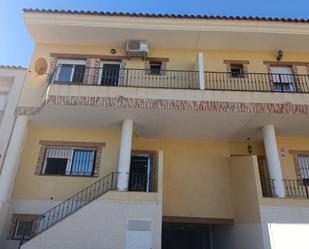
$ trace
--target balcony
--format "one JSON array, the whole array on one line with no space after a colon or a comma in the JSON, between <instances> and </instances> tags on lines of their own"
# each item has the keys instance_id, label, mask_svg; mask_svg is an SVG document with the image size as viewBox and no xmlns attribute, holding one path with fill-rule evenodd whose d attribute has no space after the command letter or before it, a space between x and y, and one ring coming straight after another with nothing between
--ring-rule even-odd
<instances>
[{"instance_id":1,"label":"balcony","mask_svg":"<svg viewBox=\"0 0 309 249\"><path fill-rule=\"evenodd\" d=\"M277 198L278 197L278 193L277 188L278 184L283 184L285 191L285 198L296 199L309 199L309 187L308 182L300 180L283 179L283 180L261 178L261 185L262 189L263 197Z\"/></svg>"},{"instance_id":2,"label":"balcony","mask_svg":"<svg viewBox=\"0 0 309 249\"><path fill-rule=\"evenodd\" d=\"M262 92L286 92L309 93L309 75L293 74L248 73L237 74L226 72L203 72L202 74L198 71L168 70L135 69L129 68L107 70L101 67L89 67L74 65L59 65L49 77L48 82L54 84L88 85L122 87L153 88L182 89L188 89L195 90L199 89L206 90L233 91ZM201 81L204 81L203 87L201 89Z\"/></svg>"}]
</instances>

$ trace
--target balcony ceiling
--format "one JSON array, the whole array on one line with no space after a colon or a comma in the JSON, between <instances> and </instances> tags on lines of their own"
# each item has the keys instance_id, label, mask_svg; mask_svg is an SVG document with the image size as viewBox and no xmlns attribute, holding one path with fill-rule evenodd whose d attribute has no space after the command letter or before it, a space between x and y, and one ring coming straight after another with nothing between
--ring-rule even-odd
<instances>
[{"instance_id":1,"label":"balcony ceiling","mask_svg":"<svg viewBox=\"0 0 309 249\"><path fill-rule=\"evenodd\" d=\"M304 23L262 22L256 21L203 20L146 18L98 16L51 14L29 13L25 13L25 23L33 38L38 43L76 44L85 45L110 45L116 47L123 47L127 39L143 39L149 41L150 47L161 48L204 49L226 49L249 50L268 50L283 49L287 51L309 51L309 25Z\"/></svg>"},{"instance_id":2,"label":"balcony ceiling","mask_svg":"<svg viewBox=\"0 0 309 249\"><path fill-rule=\"evenodd\" d=\"M106 108L92 107L70 106L60 106L46 105L39 114L31 117L32 125L39 127L76 128L113 129L120 129L122 120L128 118L133 119L135 133L139 136L153 138L168 138L183 139L206 140L244 141L249 137L254 140L258 141L262 141L261 126L268 124L274 124L278 136L309 136L309 120L307 115L293 114L253 113L219 112L210 112L163 110L119 108Z\"/></svg>"}]
</instances>

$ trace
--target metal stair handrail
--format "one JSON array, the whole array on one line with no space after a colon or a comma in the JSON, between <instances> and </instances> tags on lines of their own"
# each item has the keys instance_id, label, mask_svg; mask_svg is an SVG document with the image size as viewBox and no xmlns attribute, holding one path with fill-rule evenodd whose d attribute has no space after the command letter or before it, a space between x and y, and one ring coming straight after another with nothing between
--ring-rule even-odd
<instances>
[{"instance_id":1,"label":"metal stair handrail","mask_svg":"<svg viewBox=\"0 0 309 249\"><path fill-rule=\"evenodd\" d=\"M62 220L75 212L97 198L101 196L105 193L109 191L117 188L117 184L118 172L113 172L101 178L87 187L70 197L61 203L40 215L32 221L31 226L19 229L20 239L20 244L22 244L27 241L28 241L49 228Z\"/></svg>"}]
</instances>

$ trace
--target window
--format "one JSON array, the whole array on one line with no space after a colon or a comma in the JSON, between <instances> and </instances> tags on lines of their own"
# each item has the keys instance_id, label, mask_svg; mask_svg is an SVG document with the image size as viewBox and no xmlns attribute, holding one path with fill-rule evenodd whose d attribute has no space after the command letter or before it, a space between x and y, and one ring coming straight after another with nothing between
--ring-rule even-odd
<instances>
[{"instance_id":1,"label":"window","mask_svg":"<svg viewBox=\"0 0 309 249\"><path fill-rule=\"evenodd\" d=\"M272 76L272 80L274 85L274 90L279 91L285 91L290 92L295 91L294 77L293 73L293 69L290 67L285 67L273 66L269 69L271 69Z\"/></svg>"},{"instance_id":2,"label":"window","mask_svg":"<svg viewBox=\"0 0 309 249\"><path fill-rule=\"evenodd\" d=\"M244 71L244 66L241 64L231 64L230 67L230 72L232 77L244 77L245 69Z\"/></svg>"},{"instance_id":3,"label":"window","mask_svg":"<svg viewBox=\"0 0 309 249\"><path fill-rule=\"evenodd\" d=\"M99 79L99 83L100 85L111 86L117 86L119 81L120 66L121 62L101 62L100 64Z\"/></svg>"},{"instance_id":4,"label":"window","mask_svg":"<svg viewBox=\"0 0 309 249\"><path fill-rule=\"evenodd\" d=\"M297 155L297 160L299 171L300 177L303 179L309 179L309 155Z\"/></svg>"},{"instance_id":5,"label":"window","mask_svg":"<svg viewBox=\"0 0 309 249\"><path fill-rule=\"evenodd\" d=\"M51 147L53 146L47 148L44 161L43 169L42 173L46 175L65 175L88 176L92 176L95 162L96 154L96 150L94 149L85 148L63 147Z\"/></svg>"},{"instance_id":6,"label":"window","mask_svg":"<svg viewBox=\"0 0 309 249\"><path fill-rule=\"evenodd\" d=\"M150 74L161 74L162 66L162 61L149 61Z\"/></svg>"},{"instance_id":7,"label":"window","mask_svg":"<svg viewBox=\"0 0 309 249\"><path fill-rule=\"evenodd\" d=\"M16 224L13 237L15 239L29 239L30 235L31 235L32 225L33 221L31 220L26 220L18 219L16 223Z\"/></svg>"},{"instance_id":8,"label":"window","mask_svg":"<svg viewBox=\"0 0 309 249\"><path fill-rule=\"evenodd\" d=\"M69 82L82 83L84 79L85 71L86 65L85 67L86 62L83 60L58 60L57 63L57 67L56 72L55 81L60 82Z\"/></svg>"}]
</instances>

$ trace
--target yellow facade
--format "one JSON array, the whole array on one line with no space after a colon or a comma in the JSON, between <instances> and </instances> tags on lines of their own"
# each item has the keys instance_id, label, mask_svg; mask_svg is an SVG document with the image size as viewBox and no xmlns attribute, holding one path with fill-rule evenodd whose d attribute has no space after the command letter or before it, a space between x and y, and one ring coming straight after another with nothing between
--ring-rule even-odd
<instances>
[{"instance_id":1,"label":"yellow facade","mask_svg":"<svg viewBox=\"0 0 309 249\"><path fill-rule=\"evenodd\" d=\"M219 218L234 218L233 199L236 198L231 186L230 157L248 155L246 142L219 141L199 141L134 137L132 149L137 150L164 151L163 206L163 215L172 216ZM50 128L40 128L30 127L20 165L13 195L14 199L25 199L46 200L51 199L62 200L89 185L96 178L73 177L35 176L34 172L39 151L39 140L45 140L103 142L107 144L103 149L100 176L105 175L109 172L117 170L120 141L120 130L86 129L70 128L66 129ZM227 72L227 67L223 60L249 61L247 68L249 73L267 73L267 68L263 61L276 61L276 55L274 51L201 50L151 48L148 57L167 58L167 70L182 70L191 71L196 69L194 65L198 52L203 52L205 59L205 66L204 70L214 72ZM34 64L38 58L45 58L50 63L50 53L72 54L104 56L112 56L110 50L114 47L117 51L116 56L125 56L125 51L123 47L104 46L49 44L36 44L30 65L32 73L28 74L19 106L27 106L36 107L40 106L47 88L47 77L34 75ZM282 169L284 178L295 179L296 175L292 156L288 150L309 150L309 138L283 137L277 137L279 151L284 147L287 152L286 159L281 158ZM54 95L75 96L103 96L102 90L109 94L119 94L106 89L80 88L72 86L69 90L64 87L60 89L49 89ZM282 62L309 62L309 53L291 52L286 52ZM254 96L247 92L244 101L249 102L253 99L257 102L269 103L275 101L271 93L258 93ZM126 68L145 69L145 62L140 58L135 58L127 61ZM253 143L253 155L264 156L264 148L261 142ZM200 92L186 92L181 96L201 100L205 98ZM225 101L227 96L220 92L205 96L220 101ZM296 65L299 74L308 74L308 69L303 65ZM166 98L182 99L173 92L166 92ZM123 92L136 91L136 95L142 98L143 91L124 89ZM303 97L295 96L300 101L304 101ZM235 94L233 101L240 96ZM152 93L146 93L153 98Z\"/></svg>"},{"instance_id":2,"label":"yellow facade","mask_svg":"<svg viewBox=\"0 0 309 249\"><path fill-rule=\"evenodd\" d=\"M226 218L232 218L233 215L231 201L229 167L229 159L231 154L240 154L247 155L246 144L214 141L197 141L161 139L134 138L132 150L164 151L163 208L164 215L173 216ZM34 174L40 146L38 141L43 140L86 142L102 142L107 143L103 149L100 172L100 176L104 176L110 172L117 171L120 136L120 132L116 130L37 128L32 127L29 131L20 163L13 196L14 199L35 200L63 200L94 182L98 178L61 176L38 176ZM263 150L262 145L257 144L252 147L258 152Z\"/></svg>"},{"instance_id":3,"label":"yellow facade","mask_svg":"<svg viewBox=\"0 0 309 249\"><path fill-rule=\"evenodd\" d=\"M205 57L205 70L213 72L227 72L226 64L224 64L224 60L242 60L249 61L248 68L248 73L267 73L267 68L263 61L276 61L276 55L274 51L246 51L224 50L203 50L165 49L151 48L149 57L168 58L167 66L167 70L181 70L190 71L195 70L194 64L198 52L203 52ZM112 56L110 50L114 47L108 46L63 45L47 44L36 44L29 68L32 72L27 75L25 87L19 103L20 106L40 106L41 102L41 98L45 93L47 86L47 76L36 76L34 69L34 64L38 58L45 58L50 64L50 53L55 53L87 55ZM287 52L284 56L283 63L286 62L309 62L309 53ZM126 68L130 68L145 69L144 61L141 59L132 59L127 61ZM306 66L300 65L297 68L299 74L308 74ZM117 53L115 56L125 56L125 52L123 48L115 47Z\"/></svg>"}]
</instances>

